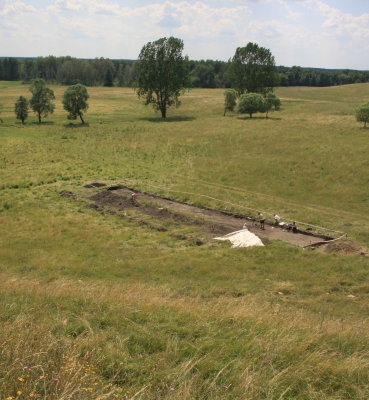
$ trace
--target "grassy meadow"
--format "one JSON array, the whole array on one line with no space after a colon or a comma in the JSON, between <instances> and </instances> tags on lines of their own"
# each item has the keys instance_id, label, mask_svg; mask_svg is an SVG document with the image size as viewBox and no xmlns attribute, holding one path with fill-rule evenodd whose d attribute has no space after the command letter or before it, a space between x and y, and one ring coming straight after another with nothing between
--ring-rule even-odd
<instances>
[{"instance_id":1,"label":"grassy meadow","mask_svg":"<svg viewBox=\"0 0 369 400\"><path fill-rule=\"evenodd\" d=\"M298 221L298 226L317 225L321 231L335 237L344 232L356 243L369 248L368 131L355 121L354 108L369 99L369 83L326 88L279 88L276 92L282 101L281 111L269 113L270 119L256 113L252 119L229 112L223 118L223 90L192 90L183 96L181 108L169 109L166 120L141 103L130 88L88 88L90 108L83 124L67 121L61 102L65 87L52 86L56 96L56 111L40 123L32 112L24 125L15 119L14 103L21 94L29 98L28 85L0 82L1 119L0 141L0 399L287 399L369 399L369 320L369 262L367 257L323 253L275 241L264 248L230 250L228 243L206 240L202 247L176 238L172 233L202 234L194 228L167 221L168 232L160 232L140 223L140 211L129 211L121 218L105 209L102 213L90 208L87 198L99 190L82 188L87 183L123 184L141 190L200 205L222 208L252 216L260 209L269 219L276 212L286 221ZM76 199L59 196L62 190L74 192Z\"/></svg>"}]
</instances>

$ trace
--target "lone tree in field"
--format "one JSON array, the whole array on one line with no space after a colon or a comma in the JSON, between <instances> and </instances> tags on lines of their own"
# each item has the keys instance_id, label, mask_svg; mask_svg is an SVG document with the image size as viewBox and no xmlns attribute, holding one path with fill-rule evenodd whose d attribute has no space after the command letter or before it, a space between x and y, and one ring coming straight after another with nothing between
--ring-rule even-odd
<instances>
[{"instance_id":1,"label":"lone tree in field","mask_svg":"<svg viewBox=\"0 0 369 400\"><path fill-rule=\"evenodd\" d=\"M33 80L31 84L29 89L32 94L32 98L30 100L30 105L33 110L38 116L39 122L41 122L41 117L47 117L49 113L51 114L54 112L55 106L52 102L55 98L53 90L47 87L46 87L44 79L38 78Z\"/></svg>"},{"instance_id":2,"label":"lone tree in field","mask_svg":"<svg viewBox=\"0 0 369 400\"><path fill-rule=\"evenodd\" d=\"M247 93L249 94L245 94L241 95L238 104L238 113L243 114L249 114L251 119L253 114L257 112L265 112L266 108L266 104L264 99L260 94L252 93Z\"/></svg>"},{"instance_id":3,"label":"lone tree in field","mask_svg":"<svg viewBox=\"0 0 369 400\"><path fill-rule=\"evenodd\" d=\"M152 104L155 110L161 112L162 118L166 118L167 108L173 105L177 107L180 105L179 96L184 93L191 86L191 81L189 73L188 56L182 56L183 46L183 41L177 38L172 37L168 38L162 38L154 42L149 42L142 48L135 66L138 75L135 88L139 98L145 98L145 105Z\"/></svg>"},{"instance_id":4,"label":"lone tree in field","mask_svg":"<svg viewBox=\"0 0 369 400\"><path fill-rule=\"evenodd\" d=\"M361 105L356 108L356 118L358 122L364 122L364 128L366 128L366 123L369 122L369 102L366 103Z\"/></svg>"},{"instance_id":5,"label":"lone tree in field","mask_svg":"<svg viewBox=\"0 0 369 400\"><path fill-rule=\"evenodd\" d=\"M24 96L20 96L16 102L15 105L15 112L16 118L21 120L22 122L23 125L26 118L27 120L28 114L28 110L29 102Z\"/></svg>"},{"instance_id":6,"label":"lone tree in field","mask_svg":"<svg viewBox=\"0 0 369 400\"><path fill-rule=\"evenodd\" d=\"M236 100L237 94L234 89L229 89L224 92L225 97L224 102L224 117L225 115L227 110L230 111L234 111L234 109L236 105Z\"/></svg>"},{"instance_id":7,"label":"lone tree in field","mask_svg":"<svg viewBox=\"0 0 369 400\"><path fill-rule=\"evenodd\" d=\"M76 84L68 87L64 93L62 103L65 110L69 112L67 119L72 120L76 120L79 116L83 125L84 123L83 114L86 112L89 106L87 102L89 95L85 86L81 84Z\"/></svg>"},{"instance_id":8,"label":"lone tree in field","mask_svg":"<svg viewBox=\"0 0 369 400\"><path fill-rule=\"evenodd\" d=\"M265 95L265 99L264 100L265 102L266 118L268 118L268 113L274 106L274 108L277 112L280 108L281 104L281 102L280 100L274 93L270 92Z\"/></svg>"},{"instance_id":9,"label":"lone tree in field","mask_svg":"<svg viewBox=\"0 0 369 400\"><path fill-rule=\"evenodd\" d=\"M267 92L272 92L274 88L279 85L280 79L276 69L274 57L269 49L264 48L250 42L246 47L238 47L233 58L229 60L227 73L232 83L232 87L236 90L239 96L245 93L258 93L265 96Z\"/></svg>"}]
</instances>

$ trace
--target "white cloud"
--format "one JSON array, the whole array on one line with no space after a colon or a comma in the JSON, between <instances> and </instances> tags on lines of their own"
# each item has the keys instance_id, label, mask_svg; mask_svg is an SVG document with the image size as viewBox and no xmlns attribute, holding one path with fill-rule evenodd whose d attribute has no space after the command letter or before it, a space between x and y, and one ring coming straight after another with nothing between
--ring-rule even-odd
<instances>
[{"instance_id":1,"label":"white cloud","mask_svg":"<svg viewBox=\"0 0 369 400\"><path fill-rule=\"evenodd\" d=\"M80 1L72 0L56 0L54 5L48 7L47 10L54 11L54 12L63 11L72 12L81 11L83 10L83 6Z\"/></svg>"},{"instance_id":2,"label":"white cloud","mask_svg":"<svg viewBox=\"0 0 369 400\"><path fill-rule=\"evenodd\" d=\"M94 14L113 15L117 15L119 12L120 8L118 4L114 3L115 4L110 4L106 1L93 0L95 1L90 1L87 3L89 12Z\"/></svg>"},{"instance_id":3,"label":"white cloud","mask_svg":"<svg viewBox=\"0 0 369 400\"><path fill-rule=\"evenodd\" d=\"M315 1L321 14L326 19L322 25L325 35L334 38L347 41L358 40L366 40L369 36L369 14L363 14L357 17L350 14L346 14L339 10L319 1Z\"/></svg>"},{"instance_id":4,"label":"white cloud","mask_svg":"<svg viewBox=\"0 0 369 400\"><path fill-rule=\"evenodd\" d=\"M31 5L27 5L19 0L13 1L10 0L0 1L1 8L0 9L0 16L8 16L15 15L23 13L35 12L37 10Z\"/></svg>"}]
</instances>

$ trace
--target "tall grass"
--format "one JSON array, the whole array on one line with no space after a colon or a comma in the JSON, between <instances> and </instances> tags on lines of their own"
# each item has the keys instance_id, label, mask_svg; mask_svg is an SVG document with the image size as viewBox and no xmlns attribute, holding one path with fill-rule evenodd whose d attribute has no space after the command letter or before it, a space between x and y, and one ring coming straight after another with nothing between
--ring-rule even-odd
<instances>
[{"instance_id":1,"label":"tall grass","mask_svg":"<svg viewBox=\"0 0 369 400\"><path fill-rule=\"evenodd\" d=\"M86 284L66 280L43 283L16 279L3 275L2 294L9 305L16 301L17 306L5 307L3 315L3 354L7 369L6 379L1 380L1 391L5 395L21 391L36 397L59 398L89 398L130 398L136 393L138 398L216 398L296 398L303 399L320 398L365 398L368 393L368 344L361 333L368 328L366 322L344 321L294 311L280 304L266 305L259 296L247 296L243 298L222 297L212 302L198 298L178 297L165 287L160 290L138 284L128 286L97 282ZM6 342L5 337L12 337L12 347ZM23 306L19 304L20 299L27 300Z\"/></svg>"}]
</instances>

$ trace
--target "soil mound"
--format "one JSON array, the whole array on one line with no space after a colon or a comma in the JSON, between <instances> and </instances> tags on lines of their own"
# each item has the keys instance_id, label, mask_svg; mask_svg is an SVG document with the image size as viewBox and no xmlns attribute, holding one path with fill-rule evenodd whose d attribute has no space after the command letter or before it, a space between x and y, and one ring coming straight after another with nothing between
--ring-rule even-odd
<instances>
[{"instance_id":1,"label":"soil mound","mask_svg":"<svg viewBox=\"0 0 369 400\"><path fill-rule=\"evenodd\" d=\"M336 253L340 254L359 255L367 255L367 250L363 247L358 245L353 242L349 241L342 241L344 242L339 242L327 244L320 247L320 251L327 254Z\"/></svg>"},{"instance_id":2,"label":"soil mound","mask_svg":"<svg viewBox=\"0 0 369 400\"><path fill-rule=\"evenodd\" d=\"M60 192L60 196L63 197L69 198L76 199L77 196L72 192L70 191L64 190Z\"/></svg>"}]
</instances>

